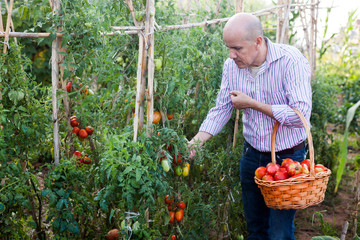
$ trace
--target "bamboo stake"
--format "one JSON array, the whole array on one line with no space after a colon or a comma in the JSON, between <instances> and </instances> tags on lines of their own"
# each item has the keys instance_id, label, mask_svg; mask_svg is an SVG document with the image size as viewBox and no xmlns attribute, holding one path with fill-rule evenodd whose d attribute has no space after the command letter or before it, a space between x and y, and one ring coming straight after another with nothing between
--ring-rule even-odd
<instances>
[{"instance_id":1,"label":"bamboo stake","mask_svg":"<svg viewBox=\"0 0 360 240\"><path fill-rule=\"evenodd\" d=\"M45 38L50 37L50 33L33 33L15 32L9 32L8 36L10 37L23 38ZM6 33L1 31L0 32L0 37L5 37L6 35ZM57 33L56 35L57 37L61 37L65 35L61 33ZM72 36L76 36L75 34L71 34Z\"/></svg>"},{"instance_id":2,"label":"bamboo stake","mask_svg":"<svg viewBox=\"0 0 360 240\"><path fill-rule=\"evenodd\" d=\"M53 118L53 124L54 130L53 128L54 140L54 159L55 165L59 165L59 150L60 146L59 135L59 121L58 117L57 98L57 91L59 80L59 62L58 64L59 59L58 55L59 45L60 39L57 37L53 40L52 45L52 96ZM53 10L53 14L59 14L60 8L60 0L54 0Z\"/></svg>"},{"instance_id":3,"label":"bamboo stake","mask_svg":"<svg viewBox=\"0 0 360 240\"><path fill-rule=\"evenodd\" d=\"M6 27L5 33L4 46L3 53L6 53L7 52L7 48L9 40L9 34L11 21L11 17L13 8L13 4L14 0L10 0L10 4L8 12ZM8 0L4 0L6 1Z\"/></svg>"},{"instance_id":4,"label":"bamboo stake","mask_svg":"<svg viewBox=\"0 0 360 240\"><path fill-rule=\"evenodd\" d=\"M316 4L311 7L311 34L310 38L311 44L310 54L311 72L311 78L314 79L316 74L316 38L317 32L316 34L317 28L317 16L316 5L319 2L315 3L315 0L311 0L312 4Z\"/></svg>"},{"instance_id":5,"label":"bamboo stake","mask_svg":"<svg viewBox=\"0 0 360 240\"><path fill-rule=\"evenodd\" d=\"M283 24L281 28L280 39L280 43L288 43L288 31L289 21L290 5L290 1L288 0L286 0L284 18Z\"/></svg>"},{"instance_id":6,"label":"bamboo stake","mask_svg":"<svg viewBox=\"0 0 360 240\"><path fill-rule=\"evenodd\" d=\"M150 137L152 133L152 129L150 127L150 126L153 120L154 105L153 98L153 89L154 71L155 67L154 62L154 37L155 9L155 5L154 0L148 0L147 3L147 15L146 17L148 21L148 27L146 32L149 45L148 54L148 79L147 102L147 133Z\"/></svg>"},{"instance_id":7,"label":"bamboo stake","mask_svg":"<svg viewBox=\"0 0 360 240\"><path fill-rule=\"evenodd\" d=\"M309 60L310 63L310 40L308 30L307 24L308 25L306 17L306 13L305 15L304 12L300 11L299 13L303 28L304 33L304 37L306 45L306 50Z\"/></svg>"},{"instance_id":8,"label":"bamboo stake","mask_svg":"<svg viewBox=\"0 0 360 240\"><path fill-rule=\"evenodd\" d=\"M12 18L11 19L10 25L12 32L15 32L15 29L14 24ZM5 0L5 5L8 12L9 12L9 7L7 1L8 0ZM14 39L15 44L17 44L17 39L15 36Z\"/></svg>"},{"instance_id":9,"label":"bamboo stake","mask_svg":"<svg viewBox=\"0 0 360 240\"><path fill-rule=\"evenodd\" d=\"M281 30L283 26L284 22L283 12L283 8L279 8L278 11L277 15L278 15L277 31L276 34L276 43L281 43ZM285 0L278 0L277 4L279 5L283 5L284 1Z\"/></svg>"},{"instance_id":10,"label":"bamboo stake","mask_svg":"<svg viewBox=\"0 0 360 240\"><path fill-rule=\"evenodd\" d=\"M138 60L137 77L136 96L135 112L134 121L134 132L133 141L136 142L137 140L137 136L139 121L139 113L140 99L142 75L143 58L144 46L144 39L143 35L139 35L139 47Z\"/></svg>"},{"instance_id":11,"label":"bamboo stake","mask_svg":"<svg viewBox=\"0 0 360 240\"><path fill-rule=\"evenodd\" d=\"M135 11L134 13L134 8L132 0L126 0L126 2L129 8L131 16L132 16L133 20L135 26L139 26L139 24L137 20L136 21Z\"/></svg>"},{"instance_id":12,"label":"bamboo stake","mask_svg":"<svg viewBox=\"0 0 360 240\"><path fill-rule=\"evenodd\" d=\"M130 30L141 31L145 29L144 27L136 26L112 26L112 27L115 31L119 31L124 30L126 31Z\"/></svg>"},{"instance_id":13,"label":"bamboo stake","mask_svg":"<svg viewBox=\"0 0 360 240\"><path fill-rule=\"evenodd\" d=\"M2 15L1 10L2 12L1 7L1 1L0 3L0 32L4 32L3 22L2 19Z\"/></svg>"},{"instance_id":14,"label":"bamboo stake","mask_svg":"<svg viewBox=\"0 0 360 240\"><path fill-rule=\"evenodd\" d=\"M240 109L236 109L236 115L234 128L233 143L233 149L235 149L236 145L236 140L237 142L236 136L238 132L239 122ZM239 13L243 11L243 8L244 0L237 0L236 3L236 13Z\"/></svg>"},{"instance_id":15,"label":"bamboo stake","mask_svg":"<svg viewBox=\"0 0 360 240\"><path fill-rule=\"evenodd\" d=\"M139 130L142 130L144 124L145 108L145 102L146 82L146 78L147 58L147 46L145 42L147 41L146 37L143 36L144 39L142 43L146 45L143 48L142 57L141 76L140 98L140 103L139 122Z\"/></svg>"}]
</instances>

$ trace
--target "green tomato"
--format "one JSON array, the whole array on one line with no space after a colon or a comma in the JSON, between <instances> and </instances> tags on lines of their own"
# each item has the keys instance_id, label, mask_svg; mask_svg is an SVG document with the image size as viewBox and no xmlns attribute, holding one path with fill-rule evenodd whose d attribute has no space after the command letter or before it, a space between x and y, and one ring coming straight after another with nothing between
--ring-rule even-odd
<instances>
[{"instance_id":1,"label":"green tomato","mask_svg":"<svg viewBox=\"0 0 360 240\"><path fill-rule=\"evenodd\" d=\"M155 68L157 71L161 69L162 65L162 60L160 59L156 59L154 60L155 64Z\"/></svg>"},{"instance_id":2,"label":"green tomato","mask_svg":"<svg viewBox=\"0 0 360 240\"><path fill-rule=\"evenodd\" d=\"M139 230L140 228L140 224L137 220L132 226L132 230L135 232Z\"/></svg>"},{"instance_id":3,"label":"green tomato","mask_svg":"<svg viewBox=\"0 0 360 240\"><path fill-rule=\"evenodd\" d=\"M125 225L126 227L125 223L126 225L125 220L125 218L121 223L121 229L125 229Z\"/></svg>"},{"instance_id":4,"label":"green tomato","mask_svg":"<svg viewBox=\"0 0 360 240\"><path fill-rule=\"evenodd\" d=\"M120 56L118 57L117 57L116 61L120 64L122 65L124 62L123 58Z\"/></svg>"},{"instance_id":5,"label":"green tomato","mask_svg":"<svg viewBox=\"0 0 360 240\"><path fill-rule=\"evenodd\" d=\"M199 170L201 173L204 169L204 166L205 165L201 164L199 166Z\"/></svg>"},{"instance_id":6,"label":"green tomato","mask_svg":"<svg viewBox=\"0 0 360 240\"><path fill-rule=\"evenodd\" d=\"M179 166L178 165L175 169L175 172L177 176L181 176L182 175L182 171L183 171L181 167Z\"/></svg>"},{"instance_id":7,"label":"green tomato","mask_svg":"<svg viewBox=\"0 0 360 240\"><path fill-rule=\"evenodd\" d=\"M169 164L167 159L163 159L161 162L161 165L163 169L165 172L169 172L170 168Z\"/></svg>"}]
</instances>

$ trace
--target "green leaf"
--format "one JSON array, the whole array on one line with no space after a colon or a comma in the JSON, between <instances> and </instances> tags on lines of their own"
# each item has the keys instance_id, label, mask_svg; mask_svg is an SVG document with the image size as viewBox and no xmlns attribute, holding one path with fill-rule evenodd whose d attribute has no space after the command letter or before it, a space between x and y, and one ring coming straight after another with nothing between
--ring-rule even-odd
<instances>
[{"instance_id":1,"label":"green leaf","mask_svg":"<svg viewBox=\"0 0 360 240\"><path fill-rule=\"evenodd\" d=\"M346 127L344 135L344 139L340 145L339 160L339 165L336 174L336 184L334 192L336 193L338 189L345 168L347 157L348 137L349 133L348 129L349 129L350 124L354 117L356 109L360 106L360 101L357 102L357 103L350 108L349 109L347 113L346 120Z\"/></svg>"},{"instance_id":2,"label":"green leaf","mask_svg":"<svg viewBox=\"0 0 360 240\"><path fill-rule=\"evenodd\" d=\"M21 90L17 91L13 90L10 90L8 94L10 100L15 104L17 104L17 102L22 100L23 99L25 95Z\"/></svg>"},{"instance_id":3,"label":"green leaf","mask_svg":"<svg viewBox=\"0 0 360 240\"><path fill-rule=\"evenodd\" d=\"M136 181L138 182L141 178L143 171L141 169L137 168L136 171Z\"/></svg>"},{"instance_id":4,"label":"green leaf","mask_svg":"<svg viewBox=\"0 0 360 240\"><path fill-rule=\"evenodd\" d=\"M110 225L111 224L111 220L115 212L115 209L112 209L110 213L109 220Z\"/></svg>"},{"instance_id":5,"label":"green leaf","mask_svg":"<svg viewBox=\"0 0 360 240\"><path fill-rule=\"evenodd\" d=\"M317 237L312 237L311 240L338 240L340 239L336 237L326 236L315 236Z\"/></svg>"},{"instance_id":6,"label":"green leaf","mask_svg":"<svg viewBox=\"0 0 360 240\"><path fill-rule=\"evenodd\" d=\"M127 174L133 170L133 166L130 166L126 167L126 168L123 172L124 175Z\"/></svg>"},{"instance_id":7,"label":"green leaf","mask_svg":"<svg viewBox=\"0 0 360 240\"><path fill-rule=\"evenodd\" d=\"M0 213L3 213L4 212L6 208L4 204L0 202Z\"/></svg>"},{"instance_id":8,"label":"green leaf","mask_svg":"<svg viewBox=\"0 0 360 240\"><path fill-rule=\"evenodd\" d=\"M45 197L52 191L50 189L44 189L46 190L42 190L41 194L43 194L41 195Z\"/></svg>"}]
</instances>

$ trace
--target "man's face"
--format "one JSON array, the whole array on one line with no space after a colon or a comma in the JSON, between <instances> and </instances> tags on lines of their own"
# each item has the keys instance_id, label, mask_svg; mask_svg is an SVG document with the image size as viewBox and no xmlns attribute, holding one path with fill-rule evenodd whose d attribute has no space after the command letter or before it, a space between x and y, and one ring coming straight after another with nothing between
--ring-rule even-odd
<instances>
[{"instance_id":1,"label":"man's face","mask_svg":"<svg viewBox=\"0 0 360 240\"><path fill-rule=\"evenodd\" d=\"M240 40L234 36L224 36L224 41L229 50L229 57L234 60L234 61L238 67L242 69L248 67L252 65L256 59L258 55L258 49L255 41Z\"/></svg>"}]
</instances>

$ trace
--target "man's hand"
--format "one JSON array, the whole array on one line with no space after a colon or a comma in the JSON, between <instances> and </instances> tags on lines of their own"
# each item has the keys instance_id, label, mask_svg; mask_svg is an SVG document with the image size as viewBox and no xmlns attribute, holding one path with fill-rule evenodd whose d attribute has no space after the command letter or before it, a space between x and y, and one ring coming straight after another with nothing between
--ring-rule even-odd
<instances>
[{"instance_id":1,"label":"man's hand","mask_svg":"<svg viewBox=\"0 0 360 240\"><path fill-rule=\"evenodd\" d=\"M231 96L231 100L235 108L239 109L252 108L253 108L254 104L255 104L255 100L250 97L247 95L239 91L232 91L230 92Z\"/></svg>"},{"instance_id":2,"label":"man's hand","mask_svg":"<svg viewBox=\"0 0 360 240\"><path fill-rule=\"evenodd\" d=\"M251 108L255 110L263 113L272 118L274 118L272 111L272 106L258 101L239 91L232 91L230 92L231 96L231 100L235 108L240 109Z\"/></svg>"},{"instance_id":3,"label":"man's hand","mask_svg":"<svg viewBox=\"0 0 360 240\"><path fill-rule=\"evenodd\" d=\"M210 133L204 132L198 132L194 138L190 141L188 143L188 147L190 151L190 153L188 157L190 159L194 157L196 153L196 148L201 147L205 142L209 140L212 136Z\"/></svg>"}]
</instances>

